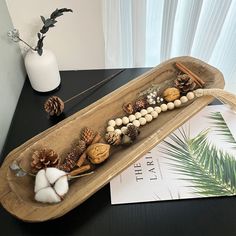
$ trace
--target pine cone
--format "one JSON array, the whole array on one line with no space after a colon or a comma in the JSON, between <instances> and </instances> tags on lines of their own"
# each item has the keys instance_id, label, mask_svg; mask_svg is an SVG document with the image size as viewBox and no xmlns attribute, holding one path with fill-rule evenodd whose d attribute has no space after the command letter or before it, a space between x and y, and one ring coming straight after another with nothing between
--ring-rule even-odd
<instances>
[{"instance_id":1,"label":"pine cone","mask_svg":"<svg viewBox=\"0 0 236 236\"><path fill-rule=\"evenodd\" d=\"M83 140L79 140L78 144L76 146L77 151L79 154L79 155L83 153L86 149L86 142Z\"/></svg>"},{"instance_id":2,"label":"pine cone","mask_svg":"<svg viewBox=\"0 0 236 236\"><path fill-rule=\"evenodd\" d=\"M38 150L33 153L32 158L31 165L33 172L37 173L40 170L47 167L57 167L59 163L59 158L58 154L51 149L41 149L43 150Z\"/></svg>"},{"instance_id":3,"label":"pine cone","mask_svg":"<svg viewBox=\"0 0 236 236\"><path fill-rule=\"evenodd\" d=\"M60 169L66 172L70 172L76 165L78 159L80 155L78 152L78 151L76 148L74 149L70 152L67 155L62 165L60 165Z\"/></svg>"},{"instance_id":4,"label":"pine cone","mask_svg":"<svg viewBox=\"0 0 236 236\"><path fill-rule=\"evenodd\" d=\"M196 83L186 74L180 74L179 76L178 74L176 81L175 79L175 84L178 89L183 93L188 93L186 92L191 91L196 87Z\"/></svg>"},{"instance_id":5,"label":"pine cone","mask_svg":"<svg viewBox=\"0 0 236 236\"><path fill-rule=\"evenodd\" d=\"M136 100L133 107L135 112L138 112L142 110L143 109L147 108L147 101L145 99L141 98L137 100Z\"/></svg>"},{"instance_id":6,"label":"pine cone","mask_svg":"<svg viewBox=\"0 0 236 236\"><path fill-rule=\"evenodd\" d=\"M117 133L113 131L114 132L110 132L106 133L105 138L105 139L108 144L116 146L120 144L121 142L121 138L120 134Z\"/></svg>"},{"instance_id":7,"label":"pine cone","mask_svg":"<svg viewBox=\"0 0 236 236\"><path fill-rule=\"evenodd\" d=\"M49 97L44 104L44 108L47 113L49 113L50 116L54 116L54 115L58 116L63 112L64 108L64 103L60 98L56 96L51 96L53 97Z\"/></svg>"},{"instance_id":8,"label":"pine cone","mask_svg":"<svg viewBox=\"0 0 236 236\"><path fill-rule=\"evenodd\" d=\"M140 132L139 131L138 127L137 127L133 125L129 125L127 128L127 132L126 135L130 137L133 142L135 139L136 139Z\"/></svg>"},{"instance_id":9,"label":"pine cone","mask_svg":"<svg viewBox=\"0 0 236 236\"><path fill-rule=\"evenodd\" d=\"M90 128L86 127L82 130L81 136L81 140L82 140L87 144L85 145L90 145L92 142L95 136L95 132Z\"/></svg>"},{"instance_id":10,"label":"pine cone","mask_svg":"<svg viewBox=\"0 0 236 236\"><path fill-rule=\"evenodd\" d=\"M131 114L134 112L133 105L131 103L127 103L123 105L123 109L125 113L130 115Z\"/></svg>"}]
</instances>

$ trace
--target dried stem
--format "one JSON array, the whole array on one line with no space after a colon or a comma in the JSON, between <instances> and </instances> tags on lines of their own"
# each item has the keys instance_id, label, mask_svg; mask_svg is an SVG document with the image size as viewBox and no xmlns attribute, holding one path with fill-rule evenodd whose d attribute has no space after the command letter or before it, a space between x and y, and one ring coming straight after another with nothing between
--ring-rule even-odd
<instances>
[{"instance_id":1,"label":"dried stem","mask_svg":"<svg viewBox=\"0 0 236 236\"><path fill-rule=\"evenodd\" d=\"M18 36L17 37L17 38L31 49L35 51L37 51L36 48L34 48L31 46L26 42Z\"/></svg>"}]
</instances>

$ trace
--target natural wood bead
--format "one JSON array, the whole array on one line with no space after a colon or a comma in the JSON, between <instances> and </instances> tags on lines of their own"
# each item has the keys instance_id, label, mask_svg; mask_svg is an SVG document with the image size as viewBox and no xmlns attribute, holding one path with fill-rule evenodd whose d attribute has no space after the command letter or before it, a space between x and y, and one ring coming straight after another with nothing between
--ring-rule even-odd
<instances>
[{"instance_id":1,"label":"natural wood bead","mask_svg":"<svg viewBox=\"0 0 236 236\"><path fill-rule=\"evenodd\" d=\"M158 117L158 112L156 111L152 111L151 114L154 119Z\"/></svg>"},{"instance_id":2,"label":"natural wood bead","mask_svg":"<svg viewBox=\"0 0 236 236\"><path fill-rule=\"evenodd\" d=\"M115 127L116 124L115 120L111 120L109 121L108 122L108 126L110 126Z\"/></svg>"},{"instance_id":3,"label":"natural wood bead","mask_svg":"<svg viewBox=\"0 0 236 236\"><path fill-rule=\"evenodd\" d=\"M114 127L112 126L108 126L107 128L107 132L113 132L114 131Z\"/></svg>"},{"instance_id":4,"label":"natural wood bead","mask_svg":"<svg viewBox=\"0 0 236 236\"><path fill-rule=\"evenodd\" d=\"M122 134L122 133L121 129L115 129L115 132L118 134Z\"/></svg>"},{"instance_id":5,"label":"natural wood bead","mask_svg":"<svg viewBox=\"0 0 236 236\"><path fill-rule=\"evenodd\" d=\"M150 113L154 110L153 107L148 107L147 110L148 113Z\"/></svg>"},{"instance_id":6,"label":"natural wood bead","mask_svg":"<svg viewBox=\"0 0 236 236\"><path fill-rule=\"evenodd\" d=\"M122 124L122 119L121 118L117 118L115 121L117 126L123 125Z\"/></svg>"},{"instance_id":7,"label":"natural wood bead","mask_svg":"<svg viewBox=\"0 0 236 236\"><path fill-rule=\"evenodd\" d=\"M146 120L144 117L142 117L139 119L140 125L145 125L147 121Z\"/></svg>"},{"instance_id":8,"label":"natural wood bead","mask_svg":"<svg viewBox=\"0 0 236 236\"><path fill-rule=\"evenodd\" d=\"M168 104L167 102L167 106L168 110L173 110L174 108L175 107L173 102L169 102Z\"/></svg>"},{"instance_id":9,"label":"natural wood bead","mask_svg":"<svg viewBox=\"0 0 236 236\"><path fill-rule=\"evenodd\" d=\"M147 122L151 122L152 120L153 119L151 114L147 114L146 113L145 118Z\"/></svg>"},{"instance_id":10,"label":"natural wood bead","mask_svg":"<svg viewBox=\"0 0 236 236\"><path fill-rule=\"evenodd\" d=\"M154 106L154 111L159 112L157 113L161 113L162 109L158 106L156 106L155 108Z\"/></svg>"},{"instance_id":11,"label":"natural wood bead","mask_svg":"<svg viewBox=\"0 0 236 236\"><path fill-rule=\"evenodd\" d=\"M174 101L175 108L176 107L180 107L181 105L181 101L178 99Z\"/></svg>"},{"instance_id":12,"label":"natural wood bead","mask_svg":"<svg viewBox=\"0 0 236 236\"><path fill-rule=\"evenodd\" d=\"M140 112L142 116L145 116L147 114L147 110L146 109L142 109Z\"/></svg>"},{"instance_id":13,"label":"natural wood bead","mask_svg":"<svg viewBox=\"0 0 236 236\"><path fill-rule=\"evenodd\" d=\"M127 133L127 127L123 126L121 129L121 131L124 135L125 134Z\"/></svg>"},{"instance_id":14,"label":"natural wood bead","mask_svg":"<svg viewBox=\"0 0 236 236\"><path fill-rule=\"evenodd\" d=\"M168 110L168 108L166 104L161 104L160 108L162 109L160 110L164 112Z\"/></svg>"},{"instance_id":15,"label":"natural wood bead","mask_svg":"<svg viewBox=\"0 0 236 236\"><path fill-rule=\"evenodd\" d=\"M193 92L188 92L186 96L188 99L189 100L195 99L194 98L195 96Z\"/></svg>"},{"instance_id":16,"label":"natural wood bead","mask_svg":"<svg viewBox=\"0 0 236 236\"><path fill-rule=\"evenodd\" d=\"M129 116L129 121L132 122L136 119L135 114L134 116L133 114Z\"/></svg>"},{"instance_id":17,"label":"natural wood bead","mask_svg":"<svg viewBox=\"0 0 236 236\"><path fill-rule=\"evenodd\" d=\"M185 96L184 96L180 97L180 99L181 103L185 103L188 102L188 98Z\"/></svg>"},{"instance_id":18,"label":"natural wood bead","mask_svg":"<svg viewBox=\"0 0 236 236\"><path fill-rule=\"evenodd\" d=\"M134 126L139 127L140 125L140 124L139 120L134 120L133 123Z\"/></svg>"},{"instance_id":19,"label":"natural wood bead","mask_svg":"<svg viewBox=\"0 0 236 236\"><path fill-rule=\"evenodd\" d=\"M138 119L142 117L141 113L140 112L136 112L135 115L136 119Z\"/></svg>"},{"instance_id":20,"label":"natural wood bead","mask_svg":"<svg viewBox=\"0 0 236 236\"><path fill-rule=\"evenodd\" d=\"M122 118L122 123L125 125L129 123L129 118L125 116L125 117Z\"/></svg>"}]
</instances>

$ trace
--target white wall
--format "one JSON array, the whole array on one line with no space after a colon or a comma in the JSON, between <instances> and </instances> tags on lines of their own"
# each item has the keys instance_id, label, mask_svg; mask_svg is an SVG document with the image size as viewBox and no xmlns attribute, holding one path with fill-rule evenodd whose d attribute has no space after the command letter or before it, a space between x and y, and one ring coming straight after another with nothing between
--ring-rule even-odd
<instances>
[{"instance_id":1,"label":"white wall","mask_svg":"<svg viewBox=\"0 0 236 236\"><path fill-rule=\"evenodd\" d=\"M7 37L8 30L12 28L12 23L6 5L5 0L0 0L0 102L0 154L2 149L11 121L18 99L24 81L25 75L23 61L20 50L19 46L17 44L13 44Z\"/></svg>"},{"instance_id":2,"label":"white wall","mask_svg":"<svg viewBox=\"0 0 236 236\"><path fill-rule=\"evenodd\" d=\"M57 58L60 70L94 69L99 68L104 68L104 41L102 27L102 0L59 0L55 1L41 0L6 0L11 17L15 28L19 29L22 38L34 45L36 41L36 33L41 29L42 25L40 15L47 17L57 8L70 8L75 12L71 13L66 13L58 19L56 26L47 32L45 40L45 48L48 48L54 52Z\"/></svg>"}]
</instances>

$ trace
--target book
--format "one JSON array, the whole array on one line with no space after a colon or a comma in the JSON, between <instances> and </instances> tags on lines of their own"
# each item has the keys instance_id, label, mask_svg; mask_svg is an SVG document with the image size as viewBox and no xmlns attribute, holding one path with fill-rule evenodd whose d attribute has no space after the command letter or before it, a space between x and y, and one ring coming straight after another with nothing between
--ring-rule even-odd
<instances>
[{"instance_id":1,"label":"book","mask_svg":"<svg viewBox=\"0 0 236 236\"><path fill-rule=\"evenodd\" d=\"M116 177L110 182L111 202L113 204L171 200L195 198L227 196L235 195L236 189L236 114L231 110L223 105L217 105L213 106L207 106L150 151L139 160Z\"/></svg>"}]
</instances>

